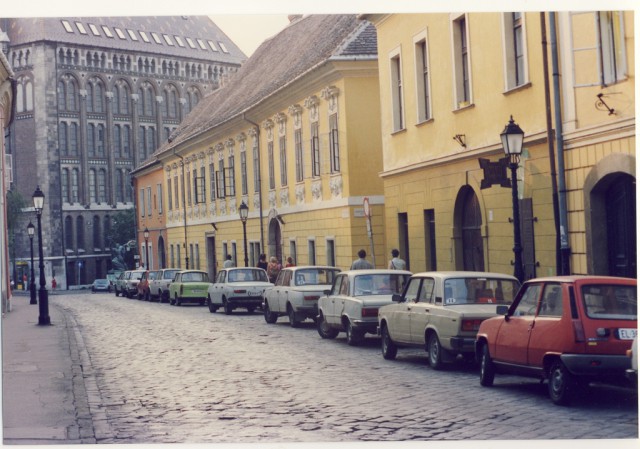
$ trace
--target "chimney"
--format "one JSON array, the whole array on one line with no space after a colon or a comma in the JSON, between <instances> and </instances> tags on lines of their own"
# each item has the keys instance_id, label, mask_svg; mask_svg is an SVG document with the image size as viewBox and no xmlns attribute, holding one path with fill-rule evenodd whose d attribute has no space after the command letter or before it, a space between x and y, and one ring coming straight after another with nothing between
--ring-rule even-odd
<instances>
[{"instance_id":1,"label":"chimney","mask_svg":"<svg viewBox=\"0 0 640 449\"><path fill-rule=\"evenodd\" d=\"M304 16L301 14L290 14L292 15L288 15L288 19L290 23L292 23L302 18Z\"/></svg>"}]
</instances>

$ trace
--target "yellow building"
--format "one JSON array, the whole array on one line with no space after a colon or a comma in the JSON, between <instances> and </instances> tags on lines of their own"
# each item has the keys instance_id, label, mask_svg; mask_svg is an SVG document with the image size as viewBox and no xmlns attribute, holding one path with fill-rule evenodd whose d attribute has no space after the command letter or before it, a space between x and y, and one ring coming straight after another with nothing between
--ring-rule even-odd
<instances>
[{"instance_id":1,"label":"yellow building","mask_svg":"<svg viewBox=\"0 0 640 449\"><path fill-rule=\"evenodd\" d=\"M495 162L504 157L500 135L512 116L525 134L517 184L521 222L524 274L526 278L563 272L635 276L635 93L633 12L527 13L378 14L363 15L377 27L383 155L386 249L399 247L412 271L461 269L513 273L514 241L512 190L499 185L483 186L483 180L489 179L481 167L480 158ZM500 173L510 176L504 166Z\"/></svg>"},{"instance_id":2,"label":"yellow building","mask_svg":"<svg viewBox=\"0 0 640 449\"><path fill-rule=\"evenodd\" d=\"M203 99L155 155L163 167L166 212L167 264L174 267L203 269L213 275L229 254L238 266L255 266L261 252L283 261L290 256L297 265L324 264L348 268L362 247L379 266L385 265L383 225L384 221L383 188L379 173L382 169L377 68L376 34L373 26L353 15L297 17L279 34L264 42L240 70L219 89ZM247 252L244 251L244 232L238 211L243 203L249 207L246 226ZM372 227L370 240L364 208L365 197L370 205Z\"/></svg>"}]
</instances>

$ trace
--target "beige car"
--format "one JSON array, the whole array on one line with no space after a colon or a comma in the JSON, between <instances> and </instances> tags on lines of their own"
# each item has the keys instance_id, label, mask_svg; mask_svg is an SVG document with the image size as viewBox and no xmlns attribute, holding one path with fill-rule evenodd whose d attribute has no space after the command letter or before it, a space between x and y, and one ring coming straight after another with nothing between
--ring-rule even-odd
<instances>
[{"instance_id":1,"label":"beige car","mask_svg":"<svg viewBox=\"0 0 640 449\"><path fill-rule=\"evenodd\" d=\"M399 347L422 347L427 351L430 366L435 369L441 369L444 363L453 361L460 354L469 359L474 359L475 340L481 321L497 315L499 311L505 313L508 305L512 302L520 286L516 278L509 275L496 273L453 271L455 272L427 272L415 274L410 278L403 294L393 296L394 303L380 308L378 315L378 332L382 338L382 354L385 359L394 359Z\"/></svg>"}]
</instances>

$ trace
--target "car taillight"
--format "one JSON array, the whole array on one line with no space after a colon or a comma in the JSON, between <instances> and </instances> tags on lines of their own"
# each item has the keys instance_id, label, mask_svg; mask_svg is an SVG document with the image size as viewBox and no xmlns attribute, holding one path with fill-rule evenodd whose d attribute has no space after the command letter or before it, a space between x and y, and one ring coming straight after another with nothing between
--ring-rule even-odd
<instances>
[{"instance_id":1,"label":"car taillight","mask_svg":"<svg viewBox=\"0 0 640 449\"><path fill-rule=\"evenodd\" d=\"M463 319L462 322L462 330L465 331L478 331L481 324L483 320L479 319Z\"/></svg>"},{"instance_id":2,"label":"car taillight","mask_svg":"<svg viewBox=\"0 0 640 449\"><path fill-rule=\"evenodd\" d=\"M304 299L305 300L310 301L314 300L318 300L319 298L320 297L316 295L312 295L306 296L305 294Z\"/></svg>"},{"instance_id":3,"label":"car taillight","mask_svg":"<svg viewBox=\"0 0 640 449\"><path fill-rule=\"evenodd\" d=\"M378 308L363 308L361 313L362 317L377 317L378 315Z\"/></svg>"},{"instance_id":4,"label":"car taillight","mask_svg":"<svg viewBox=\"0 0 640 449\"><path fill-rule=\"evenodd\" d=\"M584 330L582 323L580 320L574 320L576 319L572 320L573 325L575 342L583 342L585 341L585 337Z\"/></svg>"}]
</instances>

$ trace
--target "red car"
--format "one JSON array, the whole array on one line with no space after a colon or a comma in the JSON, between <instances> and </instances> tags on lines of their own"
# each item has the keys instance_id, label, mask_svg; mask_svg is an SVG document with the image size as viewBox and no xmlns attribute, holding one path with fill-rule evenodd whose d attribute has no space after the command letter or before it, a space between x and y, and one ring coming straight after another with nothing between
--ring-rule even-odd
<instances>
[{"instance_id":1,"label":"red car","mask_svg":"<svg viewBox=\"0 0 640 449\"><path fill-rule=\"evenodd\" d=\"M480 363L480 383L484 386L492 386L496 373L507 373L540 378L548 381L548 391L553 402L560 405L568 404L573 394L593 380L616 381L624 379L626 370L630 368L630 360L626 353L637 333L637 279L597 276L568 276L535 279L525 282L505 315L482 321L476 339L476 356Z\"/></svg>"}]
</instances>

